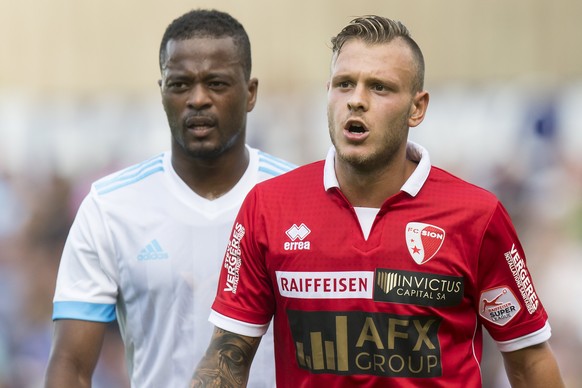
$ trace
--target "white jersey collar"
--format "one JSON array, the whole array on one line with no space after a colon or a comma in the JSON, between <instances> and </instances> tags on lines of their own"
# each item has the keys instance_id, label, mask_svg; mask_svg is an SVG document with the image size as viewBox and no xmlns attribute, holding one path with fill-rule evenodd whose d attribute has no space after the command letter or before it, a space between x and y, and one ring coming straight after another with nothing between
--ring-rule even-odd
<instances>
[{"instance_id":1,"label":"white jersey collar","mask_svg":"<svg viewBox=\"0 0 582 388\"><path fill-rule=\"evenodd\" d=\"M182 201L190 206L207 209L218 214L222 210L227 210L234 206L239 206L246 195L258 180L257 176L258 172L259 159L258 150L246 145L245 146L249 153L249 164L244 174L231 190L218 198L211 200L205 198L199 195L189 188L187 184L181 179L174 169L171 162L171 151L165 152L164 159L165 167L169 173L167 175L171 189Z\"/></svg>"},{"instance_id":2,"label":"white jersey collar","mask_svg":"<svg viewBox=\"0 0 582 388\"><path fill-rule=\"evenodd\" d=\"M401 190L406 192L412 196L416 196L422 187L429 175L431 167L430 158L427 150L420 145L408 140L406 153L408 159L418 163L417 167L401 188ZM325 159L324 172L324 186L326 191L334 187L340 188L335 171L335 148L331 146Z\"/></svg>"}]
</instances>

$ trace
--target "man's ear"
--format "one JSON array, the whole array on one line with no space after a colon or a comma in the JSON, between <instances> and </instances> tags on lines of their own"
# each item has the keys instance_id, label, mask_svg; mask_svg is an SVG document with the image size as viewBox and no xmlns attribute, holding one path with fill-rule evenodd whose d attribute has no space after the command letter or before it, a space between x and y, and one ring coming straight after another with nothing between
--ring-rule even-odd
<instances>
[{"instance_id":1,"label":"man's ear","mask_svg":"<svg viewBox=\"0 0 582 388\"><path fill-rule=\"evenodd\" d=\"M259 82L257 78L250 78L247 84L248 101L247 99L247 112L251 112L254 108L256 103L258 90L258 84Z\"/></svg>"},{"instance_id":2,"label":"man's ear","mask_svg":"<svg viewBox=\"0 0 582 388\"><path fill-rule=\"evenodd\" d=\"M426 91L417 92L412 101L408 123L409 127L415 127L421 123L424 119L427 109L429 101L429 93Z\"/></svg>"}]
</instances>

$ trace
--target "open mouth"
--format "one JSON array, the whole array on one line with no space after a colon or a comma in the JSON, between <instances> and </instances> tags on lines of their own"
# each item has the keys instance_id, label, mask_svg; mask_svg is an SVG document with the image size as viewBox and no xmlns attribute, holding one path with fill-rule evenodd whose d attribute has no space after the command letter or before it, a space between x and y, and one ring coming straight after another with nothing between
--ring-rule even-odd
<instances>
[{"instance_id":1,"label":"open mouth","mask_svg":"<svg viewBox=\"0 0 582 388\"><path fill-rule=\"evenodd\" d=\"M354 119L350 119L345 123L344 130L351 134L358 135L368 132L368 130L366 126L362 121Z\"/></svg>"},{"instance_id":2,"label":"open mouth","mask_svg":"<svg viewBox=\"0 0 582 388\"><path fill-rule=\"evenodd\" d=\"M362 124L358 123L352 123L347 126L347 128L348 132L357 134L360 133L365 133L366 131L365 127Z\"/></svg>"}]
</instances>

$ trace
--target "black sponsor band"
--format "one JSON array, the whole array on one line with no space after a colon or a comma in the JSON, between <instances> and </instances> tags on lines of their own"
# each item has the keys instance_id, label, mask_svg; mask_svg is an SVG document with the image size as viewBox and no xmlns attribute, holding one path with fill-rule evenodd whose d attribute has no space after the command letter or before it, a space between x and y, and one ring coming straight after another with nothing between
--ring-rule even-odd
<instances>
[{"instance_id":1,"label":"black sponsor band","mask_svg":"<svg viewBox=\"0 0 582 388\"><path fill-rule=\"evenodd\" d=\"M439 317L425 316L408 316L380 313L352 312L311 312L288 310L289 322L295 346L297 363L302 368L314 373L325 373L343 375L372 375L390 377L415 377L419 378L436 377L442 374L440 345L437 334L441 321Z\"/></svg>"},{"instance_id":2,"label":"black sponsor band","mask_svg":"<svg viewBox=\"0 0 582 388\"><path fill-rule=\"evenodd\" d=\"M375 274L374 293L374 301L437 307L446 307L459 305L462 301L464 289L463 277L448 276L419 272L405 271L385 269L377 269Z\"/></svg>"}]
</instances>

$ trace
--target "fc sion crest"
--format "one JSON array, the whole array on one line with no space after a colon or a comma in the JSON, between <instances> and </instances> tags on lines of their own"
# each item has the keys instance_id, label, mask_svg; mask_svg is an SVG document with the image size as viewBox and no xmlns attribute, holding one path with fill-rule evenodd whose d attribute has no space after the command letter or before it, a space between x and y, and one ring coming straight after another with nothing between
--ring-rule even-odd
<instances>
[{"instance_id":1,"label":"fc sion crest","mask_svg":"<svg viewBox=\"0 0 582 388\"><path fill-rule=\"evenodd\" d=\"M409 222L406 227L406 242L408 250L416 264L423 264L429 261L438 251L441 247L445 238L445 231L437 226L418 222Z\"/></svg>"}]
</instances>

